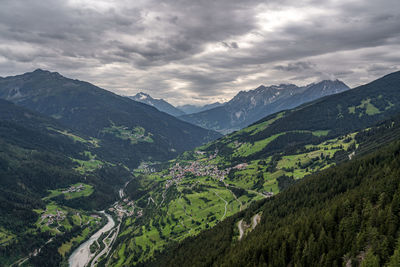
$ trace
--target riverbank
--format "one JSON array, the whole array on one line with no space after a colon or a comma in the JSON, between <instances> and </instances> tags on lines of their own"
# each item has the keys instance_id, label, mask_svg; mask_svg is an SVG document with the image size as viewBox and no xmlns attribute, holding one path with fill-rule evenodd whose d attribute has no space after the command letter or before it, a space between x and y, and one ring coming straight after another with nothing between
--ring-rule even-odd
<instances>
[{"instance_id":1,"label":"riverbank","mask_svg":"<svg viewBox=\"0 0 400 267\"><path fill-rule=\"evenodd\" d=\"M100 213L102 213L106 216L108 221L106 225L104 226L98 231L92 235L89 239L80 245L71 255L68 260L69 266L72 267L84 267L90 262L94 255L92 254L90 250L90 246L104 233L108 232L114 228L115 226L115 222L111 215L108 214L103 211Z\"/></svg>"}]
</instances>

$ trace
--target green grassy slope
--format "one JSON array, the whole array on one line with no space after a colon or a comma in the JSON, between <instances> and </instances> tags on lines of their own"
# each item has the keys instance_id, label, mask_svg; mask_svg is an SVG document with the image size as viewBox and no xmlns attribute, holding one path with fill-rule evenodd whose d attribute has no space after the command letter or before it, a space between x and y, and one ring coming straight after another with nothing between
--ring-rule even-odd
<instances>
[{"instance_id":1,"label":"green grassy slope","mask_svg":"<svg viewBox=\"0 0 400 267\"><path fill-rule=\"evenodd\" d=\"M399 266L399 233L400 228L399 213L400 181L398 177L400 173L400 141L395 141L389 145L372 153L308 177L275 197L256 203L246 210L229 218L210 230L203 232L196 237L186 239L180 243L169 247L151 263L147 262L145 266L342 266L347 264L354 266ZM239 233L238 224L241 220L250 221L254 214L262 214L262 218L256 228L246 235L242 240L238 240ZM399 140L398 129L394 131L388 127L384 126L376 129L371 133L363 134L362 139L372 137L376 140L383 140L390 135L395 136Z\"/></svg>"},{"instance_id":2,"label":"green grassy slope","mask_svg":"<svg viewBox=\"0 0 400 267\"><path fill-rule=\"evenodd\" d=\"M315 145L306 145L299 153L250 161L244 169L231 169L225 173L224 182L220 181L223 166L229 166L229 162L218 156L210 159L208 155L188 152L178 159L170 163L170 167L160 172L140 175L140 184L131 184L128 188L131 198L136 200L136 216L126 220L119 239L120 243L115 250L116 255L106 263L112 265L118 261L125 264L137 264L153 256L154 251L162 249L172 242L179 242L214 226L224 219L245 209L255 201L265 198L270 194L276 194L292 185L305 176L328 169L339 162L349 160L349 155L366 153L384 144L400 137L400 116L377 126L355 133L327 140ZM176 163L188 172L179 179L173 179L172 171L176 170ZM204 171L218 169L217 173L213 171L208 175L195 175L189 171L193 165L196 170ZM122 247L124 251L122 261L120 257ZM371 140L375 140L375 145L371 148Z\"/></svg>"}]
</instances>

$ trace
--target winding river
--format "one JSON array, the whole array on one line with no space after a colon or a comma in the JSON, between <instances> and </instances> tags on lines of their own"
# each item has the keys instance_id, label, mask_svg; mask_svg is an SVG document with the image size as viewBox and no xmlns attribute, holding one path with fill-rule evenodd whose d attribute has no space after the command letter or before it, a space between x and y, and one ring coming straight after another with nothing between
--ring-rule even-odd
<instances>
[{"instance_id":1,"label":"winding river","mask_svg":"<svg viewBox=\"0 0 400 267\"><path fill-rule=\"evenodd\" d=\"M73 252L69 258L69 266L72 267L83 267L85 266L89 263L93 256L90 251L90 247L101 235L101 234L111 230L115 225L115 223L112 217L108 214L103 211L101 213L105 214L108 220L107 224L89 238L87 241L83 243Z\"/></svg>"}]
</instances>

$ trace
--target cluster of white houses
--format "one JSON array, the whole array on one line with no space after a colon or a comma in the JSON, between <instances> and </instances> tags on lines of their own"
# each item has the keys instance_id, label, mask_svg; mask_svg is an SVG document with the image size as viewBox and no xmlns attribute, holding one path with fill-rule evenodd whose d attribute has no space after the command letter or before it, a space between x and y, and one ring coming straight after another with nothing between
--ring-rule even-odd
<instances>
[{"instance_id":1,"label":"cluster of white houses","mask_svg":"<svg viewBox=\"0 0 400 267\"><path fill-rule=\"evenodd\" d=\"M55 222L59 222L64 220L66 216L65 213L57 209L56 212L56 214L46 213L45 213L41 216L42 220L47 219L48 219L47 223L45 224L48 225L53 224Z\"/></svg>"},{"instance_id":2,"label":"cluster of white houses","mask_svg":"<svg viewBox=\"0 0 400 267\"><path fill-rule=\"evenodd\" d=\"M189 163L188 165L182 166L177 162L173 167L170 168L168 176L172 177L172 179L166 181L166 188L170 187L174 183L178 183L184 178L187 173L190 173L194 175L199 177L204 176L208 176L220 181L223 181L228 174L232 168L230 167L223 170L219 170L217 166L200 160L196 160ZM237 165L232 169L244 169L249 165L246 163L242 163ZM214 154L210 155L209 158L210 160L215 158L218 154L218 150L215 150ZM202 155L205 153L201 151L197 151L195 152Z\"/></svg>"},{"instance_id":3,"label":"cluster of white houses","mask_svg":"<svg viewBox=\"0 0 400 267\"><path fill-rule=\"evenodd\" d=\"M84 190L85 188L86 187L82 184L77 185L79 186L72 186L67 189L61 192L65 194L66 193L79 192Z\"/></svg>"}]
</instances>

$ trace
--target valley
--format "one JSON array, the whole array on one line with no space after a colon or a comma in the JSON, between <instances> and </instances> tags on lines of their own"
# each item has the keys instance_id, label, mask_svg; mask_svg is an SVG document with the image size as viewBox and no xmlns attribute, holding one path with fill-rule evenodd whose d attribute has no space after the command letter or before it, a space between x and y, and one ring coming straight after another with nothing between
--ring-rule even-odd
<instances>
[{"instance_id":1,"label":"valley","mask_svg":"<svg viewBox=\"0 0 400 267\"><path fill-rule=\"evenodd\" d=\"M358 152L359 146L364 146L362 138L369 130L351 131L351 127L345 130L338 127L331 127L329 131L324 124L319 125L313 124L311 130L306 122L296 130L284 123L290 121L293 113L307 112L307 105L298 111L281 112L270 116L260 122L210 143L199 147L193 151L184 153L176 159L164 164L160 171L143 173L138 176L141 190L134 189L130 196L143 210L143 216L135 219L132 218L123 223L120 237L121 243L116 246L114 253L107 262L108 265L140 264L148 261L161 250L173 244L199 234L204 230L211 229L226 218L250 207L252 203L269 198L290 187L304 177L321 172L342 162L351 160ZM361 104L355 115L349 107L349 114L357 116L358 124L361 117L378 115L382 111L370 113L366 105ZM345 103L336 108L336 118L341 119L345 117L342 110ZM377 110L389 110L393 107L390 103L385 107ZM372 103L361 99L361 103ZM311 108L322 104L317 102ZM286 131L282 131L279 125L283 126ZM288 148L287 140L291 140ZM377 99L383 99L378 94ZM233 239L239 239L239 234ZM161 168L154 166L155 170Z\"/></svg>"},{"instance_id":2,"label":"valley","mask_svg":"<svg viewBox=\"0 0 400 267\"><path fill-rule=\"evenodd\" d=\"M284 1L195 1L58 0L32 1L2 0L0 11L0 267L331 267L400 267L400 0L366 1L333 0L329 1L288 0Z\"/></svg>"},{"instance_id":3,"label":"valley","mask_svg":"<svg viewBox=\"0 0 400 267\"><path fill-rule=\"evenodd\" d=\"M146 173L139 174L140 183L150 189L148 194L135 192L131 196L139 206L143 208L143 216L135 218L130 218L124 221L119 239L122 241L107 264L119 266L126 264L134 264L150 258L154 252L165 247L172 242L178 242L190 236L195 236L203 230L212 228L227 217L235 214L247 208L252 202L273 196L305 176L325 169L336 164L335 155L343 152L351 155L358 145L355 140L356 133L324 141L319 144L306 146L302 152L291 155L280 156L280 159L270 157L233 165L221 156L217 150L207 153L201 149L207 150L207 146L201 147L190 153L185 153L178 159L170 162L170 167L160 172ZM252 155L250 146L248 155ZM113 258L119 260L113 263Z\"/></svg>"},{"instance_id":4,"label":"valley","mask_svg":"<svg viewBox=\"0 0 400 267\"><path fill-rule=\"evenodd\" d=\"M386 234L389 232L398 232L396 212L390 208L398 202L398 180L396 175L390 175L398 172L398 153L399 143L396 141L371 154L358 158L344 164L310 176L277 196L257 203L244 212L234 215L212 229L179 244L170 246L153 261L146 262L145 266L173 266L180 265L203 266L214 264L224 266L249 266L253 263L268 263L275 266L297 262L310 266L321 264L325 266L346 264L348 262L361 265L364 259L359 257L361 253L365 254L380 266L397 266L398 237ZM253 223L254 215L262 212L262 219L255 228L243 237L243 220L248 226ZM392 211L394 222L383 219ZM383 197L387 197L385 204L381 203ZM388 253L382 258L382 249ZM373 209L372 203L380 203ZM372 168L382 171L370 172ZM234 240L242 235L240 242ZM345 258L335 256L346 254ZM383 176L381 172L386 168ZM282 209L283 205L288 209Z\"/></svg>"},{"instance_id":5,"label":"valley","mask_svg":"<svg viewBox=\"0 0 400 267\"><path fill-rule=\"evenodd\" d=\"M107 224L103 226L100 230L95 233L85 242L78 247L71 255L68 260L69 266L75 267L84 266L88 264L91 260L93 254L91 248L93 245L97 245L99 248L99 244L98 240L101 235L109 231L114 228L115 224L114 220L110 215L103 212L103 213L107 218ZM103 240L104 249L98 254L101 256L103 252L107 252L108 247L107 243ZM97 262L97 259L94 259L93 262ZM110 237L107 234L106 238Z\"/></svg>"},{"instance_id":6,"label":"valley","mask_svg":"<svg viewBox=\"0 0 400 267\"><path fill-rule=\"evenodd\" d=\"M393 73L366 85L269 115L249 126L216 139L218 134L200 129L203 142L195 141L188 150L167 142L162 126L140 123L121 114L83 131L70 121L69 113L57 118L51 118L8 101L0 102L0 108L14 112L4 112L0 121L0 153L4 177L12 177L17 173L15 180L3 179L0 187L9 197L3 197L7 211L0 217L1 263L14 266L35 266L46 264L65 266L146 266L168 257L170 249L218 230L221 225L230 224L224 240L216 250L227 248L229 242L245 242L264 223L266 212L261 206L279 199L281 195L306 181L368 154L397 139L400 135L399 125L400 99L397 92L400 79L399 73ZM188 125L154 109L149 109L156 114L173 121L173 125ZM64 80L55 74L39 71L38 75ZM129 99L116 97L122 106L131 104ZM127 151L134 151L139 163L128 156ZM26 217L20 217L15 225L12 218L21 214L30 214ZM36 105L24 99L24 106ZM26 248L21 245L27 242L32 245ZM37 106L38 111L45 112L42 106ZM162 150L152 148L164 144ZM26 142L28 130L32 137ZM178 136L188 136L184 129L182 134ZM220 238L219 232L214 238Z\"/></svg>"}]
</instances>

